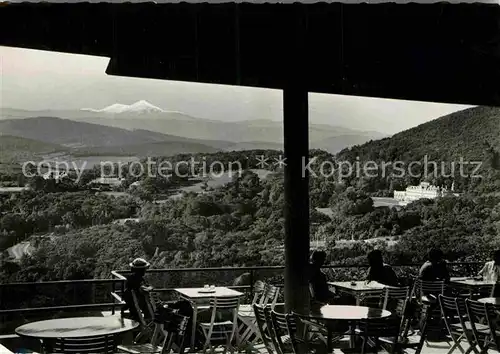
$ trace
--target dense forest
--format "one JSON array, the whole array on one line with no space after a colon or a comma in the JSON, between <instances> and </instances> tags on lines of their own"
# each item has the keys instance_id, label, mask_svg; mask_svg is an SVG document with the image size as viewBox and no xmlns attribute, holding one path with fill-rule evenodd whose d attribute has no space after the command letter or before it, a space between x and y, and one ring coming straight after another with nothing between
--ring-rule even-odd
<instances>
[{"instance_id":1,"label":"dense forest","mask_svg":"<svg viewBox=\"0 0 500 354\"><path fill-rule=\"evenodd\" d=\"M283 172L271 165L266 168L274 171L263 179L249 169L258 168L256 156L265 155L271 160L282 152L253 150L240 152L224 152L193 156L208 163L219 160L226 169L232 161L240 161L244 173L233 177L229 183L204 193L186 193L180 198L167 198L160 203L155 202L160 194L167 196L179 187L190 183L189 178L137 177L124 173L125 182L120 190L127 191L127 196L114 197L88 190L85 184L99 173L91 169L79 184L36 179L28 181L34 188L21 194L0 197L0 238L2 249L28 238L36 249L16 263L3 254L0 281L9 282L89 278L109 278L111 269L125 269L132 258L140 256L149 259L155 268L176 268L230 266L283 265L284 210ZM365 263L365 255L371 248L383 249L387 262L396 264L424 262L429 247L441 247L449 261L484 261L491 249L500 247L500 168L499 160L500 114L498 109L480 107L450 115L388 138L345 149L335 156L320 150L311 150L310 157L317 159L312 171L318 172L322 161L351 161L421 161L425 155L438 161L454 161L462 157L466 160L482 162L479 179L468 176L402 177L380 175L368 177L352 175L340 180L335 175L310 177L311 217L310 233L316 237L325 240L330 263L347 265ZM435 199L421 199L401 208L375 207L372 197L391 196L394 190L400 190L424 180L449 188L453 182L461 195L450 195ZM175 163L190 159L190 154L164 158ZM137 217L136 221L117 225L113 220ZM142 183L131 191L127 187L138 180ZM329 208L328 217L316 208ZM29 238L33 234L51 237Z\"/></svg>"}]
</instances>

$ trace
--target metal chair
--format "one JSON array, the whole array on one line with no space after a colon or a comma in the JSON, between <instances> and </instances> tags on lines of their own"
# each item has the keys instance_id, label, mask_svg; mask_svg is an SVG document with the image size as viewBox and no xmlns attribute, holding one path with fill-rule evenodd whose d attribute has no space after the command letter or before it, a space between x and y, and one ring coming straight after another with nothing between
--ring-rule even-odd
<instances>
[{"instance_id":1,"label":"metal chair","mask_svg":"<svg viewBox=\"0 0 500 354\"><path fill-rule=\"evenodd\" d=\"M448 297L443 295L439 295L439 302L445 324L450 336L454 343L447 353L450 354L458 348L463 353L467 354L473 351L477 353L475 340L470 325L467 325L469 321L468 320L465 302L465 299ZM466 351L461 344L465 341L469 344L469 348Z\"/></svg>"},{"instance_id":2,"label":"metal chair","mask_svg":"<svg viewBox=\"0 0 500 354\"><path fill-rule=\"evenodd\" d=\"M444 331L445 327L441 317L441 310L437 299L439 295L444 295L446 289L446 285L444 281L424 281L420 279L416 279L411 294L413 298L414 296L416 301L420 306L420 328L425 327L428 335L432 334L440 336ZM426 322L424 324L424 318Z\"/></svg>"},{"instance_id":3,"label":"metal chair","mask_svg":"<svg viewBox=\"0 0 500 354\"><path fill-rule=\"evenodd\" d=\"M241 333L240 338L241 343L247 342L253 342L258 339L258 330L255 315L251 306L249 312L245 307L241 308L238 312L238 318L242 323L237 330ZM256 283L258 289L263 286L262 294L258 297L254 296L254 300L261 305L265 306L270 305L273 309L276 304L279 293L279 288L275 286L268 284L263 283L259 284ZM253 340L249 340L252 338L253 336Z\"/></svg>"},{"instance_id":4,"label":"metal chair","mask_svg":"<svg viewBox=\"0 0 500 354\"><path fill-rule=\"evenodd\" d=\"M77 338L59 338L54 341L52 347L47 351L51 353L76 353L81 354L85 353L94 354L110 354L115 353L117 346L116 335L105 335L103 336L97 336Z\"/></svg>"},{"instance_id":5,"label":"metal chair","mask_svg":"<svg viewBox=\"0 0 500 354\"><path fill-rule=\"evenodd\" d=\"M295 333L296 328L293 326L289 326L287 322L286 314L277 312L271 309L270 314L272 325L272 339L276 350L278 354L287 354L294 353L294 349L292 343L291 338Z\"/></svg>"},{"instance_id":6,"label":"metal chair","mask_svg":"<svg viewBox=\"0 0 500 354\"><path fill-rule=\"evenodd\" d=\"M475 301L468 299L465 300L466 305L466 309L470 323L475 342L479 347L480 350L479 353L487 353L489 348L495 348L496 346L493 341L491 331L488 322L487 315L488 317L486 304Z\"/></svg>"},{"instance_id":7,"label":"metal chair","mask_svg":"<svg viewBox=\"0 0 500 354\"><path fill-rule=\"evenodd\" d=\"M236 336L237 342L238 342L237 322L240 297L238 296L233 296L229 297L215 297L210 300L211 319L209 323L200 323L200 326L206 339L203 350L205 351L210 348L211 352L214 353L214 348L212 344L213 341L220 341L225 340L224 354L229 348L232 354L235 348L231 345ZM221 321L217 319L217 315L220 315L224 312L231 314L231 320Z\"/></svg>"},{"instance_id":8,"label":"metal chair","mask_svg":"<svg viewBox=\"0 0 500 354\"><path fill-rule=\"evenodd\" d=\"M154 332L155 324L153 320L155 316L156 306L154 296L150 290L144 295L144 299L146 307L144 310L144 313L139 303L139 294L137 294L136 290L132 290L131 293L135 312L137 315L137 319L140 324L139 332L133 340L137 343L145 338L151 338Z\"/></svg>"},{"instance_id":9,"label":"metal chair","mask_svg":"<svg viewBox=\"0 0 500 354\"><path fill-rule=\"evenodd\" d=\"M398 299L393 313L395 318L400 319L400 331L398 337L386 337L388 336L379 337L378 340L383 344L388 344L391 349L395 347L397 352L403 350L406 352L409 349L413 350L416 354L418 354L422 351L425 339L426 331L425 325L421 329L420 338L410 335L411 324L415 319L415 313L413 305L414 301L410 298L404 299L406 300Z\"/></svg>"},{"instance_id":10,"label":"metal chair","mask_svg":"<svg viewBox=\"0 0 500 354\"><path fill-rule=\"evenodd\" d=\"M261 305L255 304L253 306L256 320L258 328L259 335L263 342L266 349L269 354L275 354L276 350L273 343L272 336L272 331L271 333L272 328L269 324L268 319L266 315L266 307Z\"/></svg>"},{"instance_id":11,"label":"metal chair","mask_svg":"<svg viewBox=\"0 0 500 354\"><path fill-rule=\"evenodd\" d=\"M405 303L409 296L410 291L408 286L405 287L386 287L383 293L382 294L381 303L382 301L382 309L386 310L389 307L387 306L391 307L390 301L395 300L404 300L403 303Z\"/></svg>"},{"instance_id":12,"label":"metal chair","mask_svg":"<svg viewBox=\"0 0 500 354\"><path fill-rule=\"evenodd\" d=\"M132 353L130 354L146 353L150 354L155 353L169 353L174 343L177 343L179 348L179 352L183 352L184 338L185 332L187 327L189 318L184 316L178 315L176 310L168 309L171 311L165 311L161 319L157 318L155 320L155 333L159 332L157 335L153 335L150 343L143 344L123 345L119 345L117 348L119 352ZM160 340L160 332L163 336L163 341Z\"/></svg>"},{"instance_id":13,"label":"metal chair","mask_svg":"<svg viewBox=\"0 0 500 354\"><path fill-rule=\"evenodd\" d=\"M500 325L498 324L500 312L500 306L492 304L486 304L486 308L487 320L493 343L490 343L491 347L494 347L495 351L499 351L500 347L500 334L498 330Z\"/></svg>"},{"instance_id":14,"label":"metal chair","mask_svg":"<svg viewBox=\"0 0 500 354\"><path fill-rule=\"evenodd\" d=\"M385 337L383 338L390 339L385 342L389 344L389 353L393 354L397 352L400 343L399 339L401 327L401 319L397 317L386 317L388 318L379 319L363 320L359 322L357 334L362 338L361 354L365 354L367 349L368 339L373 338L375 352L377 353L380 345L380 338Z\"/></svg>"}]
</instances>

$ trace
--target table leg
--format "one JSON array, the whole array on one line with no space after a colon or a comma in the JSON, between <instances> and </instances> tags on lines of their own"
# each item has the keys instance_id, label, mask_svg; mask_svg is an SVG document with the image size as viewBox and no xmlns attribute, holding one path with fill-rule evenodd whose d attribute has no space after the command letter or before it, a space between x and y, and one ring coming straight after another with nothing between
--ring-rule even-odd
<instances>
[{"instance_id":1,"label":"table leg","mask_svg":"<svg viewBox=\"0 0 500 354\"><path fill-rule=\"evenodd\" d=\"M349 322L350 333L349 348L351 348L351 349L355 347L355 338L354 338L356 331L356 325L353 321Z\"/></svg>"},{"instance_id":2,"label":"table leg","mask_svg":"<svg viewBox=\"0 0 500 354\"><path fill-rule=\"evenodd\" d=\"M195 300L192 304L193 308L192 328L191 335L190 351L193 352L195 351L195 340L196 334L197 316L198 306Z\"/></svg>"},{"instance_id":3,"label":"table leg","mask_svg":"<svg viewBox=\"0 0 500 354\"><path fill-rule=\"evenodd\" d=\"M328 328L327 339L327 353L333 353L333 332L331 328Z\"/></svg>"}]
</instances>

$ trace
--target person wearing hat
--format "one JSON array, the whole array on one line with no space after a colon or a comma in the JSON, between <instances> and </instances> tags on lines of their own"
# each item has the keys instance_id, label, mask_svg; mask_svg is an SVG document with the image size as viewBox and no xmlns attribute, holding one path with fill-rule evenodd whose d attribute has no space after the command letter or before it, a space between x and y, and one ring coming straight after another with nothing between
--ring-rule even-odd
<instances>
[{"instance_id":1,"label":"person wearing hat","mask_svg":"<svg viewBox=\"0 0 500 354\"><path fill-rule=\"evenodd\" d=\"M145 292L150 291L152 288L147 283L144 277L148 268L150 267L150 263L142 258L137 258L129 264L131 269L131 274L126 277L125 291L124 292L123 297L126 304L122 308L121 312L123 315L126 310L129 310L130 314L135 320L139 321L139 315L137 312L137 308L141 309L145 317L150 317L146 300L146 296Z\"/></svg>"}]
</instances>

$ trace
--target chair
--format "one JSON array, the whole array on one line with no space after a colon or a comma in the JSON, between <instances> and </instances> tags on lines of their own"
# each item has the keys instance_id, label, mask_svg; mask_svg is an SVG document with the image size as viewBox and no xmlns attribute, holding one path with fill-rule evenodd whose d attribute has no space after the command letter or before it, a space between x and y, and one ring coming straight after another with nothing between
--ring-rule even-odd
<instances>
[{"instance_id":1,"label":"chair","mask_svg":"<svg viewBox=\"0 0 500 354\"><path fill-rule=\"evenodd\" d=\"M103 336L97 336L77 338L59 338L54 341L50 353L77 353L81 354L86 353L97 354L110 354L115 353L117 346L116 335L105 335Z\"/></svg>"},{"instance_id":2,"label":"chair","mask_svg":"<svg viewBox=\"0 0 500 354\"><path fill-rule=\"evenodd\" d=\"M454 343L447 353L450 354L458 348L463 353L467 354L473 351L477 354L476 345L470 324L468 320L465 302L465 299L460 297L456 298L448 297L443 295L439 295L439 302L445 324L449 334ZM461 344L465 339L469 345L469 347L466 351Z\"/></svg>"},{"instance_id":3,"label":"chair","mask_svg":"<svg viewBox=\"0 0 500 354\"><path fill-rule=\"evenodd\" d=\"M135 312L137 313L138 318L137 318L140 325L139 332L134 339L134 342L138 342L145 337L149 338L153 335L155 324L153 320L155 316L156 308L155 298L151 291L148 291L144 298L146 306L145 314L139 303L139 298L136 290L132 290L131 293Z\"/></svg>"},{"instance_id":4,"label":"chair","mask_svg":"<svg viewBox=\"0 0 500 354\"><path fill-rule=\"evenodd\" d=\"M387 306L392 307L390 305L391 300L403 300L404 305L409 296L409 287L407 286L405 287L386 287L382 295L381 301L382 305L382 309L386 310L389 307Z\"/></svg>"},{"instance_id":5,"label":"chair","mask_svg":"<svg viewBox=\"0 0 500 354\"><path fill-rule=\"evenodd\" d=\"M336 326L337 322L329 322L325 324L319 322L315 319L308 316L293 313L294 321L289 318L290 316L286 317L289 329L297 328L296 324L300 324L303 331L302 336L298 335L292 335L291 338L292 345L296 353L300 353L304 351L308 352L312 351L316 353L321 351L329 353L333 352L333 344L338 342L348 334L347 328Z\"/></svg>"},{"instance_id":6,"label":"chair","mask_svg":"<svg viewBox=\"0 0 500 354\"><path fill-rule=\"evenodd\" d=\"M420 279L416 279L411 294L414 297L420 306L420 328L425 327L428 334L431 333L437 335L442 335L444 328L444 324L442 323L441 312L437 297L445 293L446 285L444 281L424 281ZM426 322L424 324L424 318Z\"/></svg>"},{"instance_id":7,"label":"chair","mask_svg":"<svg viewBox=\"0 0 500 354\"><path fill-rule=\"evenodd\" d=\"M399 349L400 342L399 339L401 327L401 319L397 317L386 317L388 318L365 320L359 322L357 334L362 338L362 343L361 354L366 353L369 338L374 338L374 348L376 353L378 352L378 348L380 344L380 338L385 337L385 343L389 343L389 353L392 354L396 353Z\"/></svg>"},{"instance_id":8,"label":"chair","mask_svg":"<svg viewBox=\"0 0 500 354\"><path fill-rule=\"evenodd\" d=\"M491 347L495 346L495 350L499 351L500 347L500 334L498 330L499 324L498 325L500 310L500 306L492 304L486 304L486 308L487 320L493 343L489 343Z\"/></svg>"},{"instance_id":9,"label":"chair","mask_svg":"<svg viewBox=\"0 0 500 354\"><path fill-rule=\"evenodd\" d=\"M479 347L481 353L487 353L489 349L495 347L494 343L491 338L493 338L488 323L487 315L488 317L486 304L475 301L468 299L465 300L466 305L466 309L470 323L475 342Z\"/></svg>"},{"instance_id":10,"label":"chair","mask_svg":"<svg viewBox=\"0 0 500 354\"><path fill-rule=\"evenodd\" d=\"M215 297L210 300L211 319L209 323L200 323L201 328L206 339L204 347L204 352L210 347L211 352L214 353L214 348L211 341L218 341L225 340L225 345L224 354L228 348L234 354L234 348L232 345L233 339L238 336L237 329L237 322L240 297L238 296L232 296L230 297ZM231 320L221 321L217 319L217 314L222 315L223 311L231 314Z\"/></svg>"},{"instance_id":11,"label":"chair","mask_svg":"<svg viewBox=\"0 0 500 354\"><path fill-rule=\"evenodd\" d=\"M253 285L253 291L254 295L251 304L240 304L239 313L240 314L245 315L248 313L252 313L253 307L254 304L258 304L260 305L264 304L265 298L265 294L266 284L259 280Z\"/></svg>"},{"instance_id":12,"label":"chair","mask_svg":"<svg viewBox=\"0 0 500 354\"><path fill-rule=\"evenodd\" d=\"M294 349L292 346L292 342L291 337L296 334L294 331L296 330L295 326L289 326L287 322L286 314L277 312L271 309L270 314L272 326L272 339L276 350L278 354L286 354L293 353Z\"/></svg>"},{"instance_id":13,"label":"chair","mask_svg":"<svg viewBox=\"0 0 500 354\"><path fill-rule=\"evenodd\" d=\"M251 306L249 310L245 307L240 306L240 310L238 312L238 317L243 324L238 327L238 332L241 333L240 340L242 343L248 341L254 336L253 342L258 339L258 330L255 315ZM257 281L256 286L256 290L263 288L260 296L254 296L254 302L264 306L270 305L273 309L276 304L279 293L279 288L275 286L263 283L259 284ZM243 330L246 326L246 328L243 332Z\"/></svg>"},{"instance_id":14,"label":"chair","mask_svg":"<svg viewBox=\"0 0 500 354\"><path fill-rule=\"evenodd\" d=\"M119 352L122 352L134 354L143 353L169 353L176 338L180 353L183 349L185 331L187 327L189 318L176 313L176 310L166 309L171 311L165 311L161 320L157 318L155 320L155 333L160 332L163 334L163 340L160 345L159 335L153 335L150 343L145 344L119 345L117 348Z\"/></svg>"},{"instance_id":15,"label":"chair","mask_svg":"<svg viewBox=\"0 0 500 354\"><path fill-rule=\"evenodd\" d=\"M269 354L275 354L276 350L273 343L272 336L272 327L268 320L268 316L266 316L266 307L261 305L255 304L253 306L256 320L258 328L259 335L263 342L266 349Z\"/></svg>"},{"instance_id":16,"label":"chair","mask_svg":"<svg viewBox=\"0 0 500 354\"><path fill-rule=\"evenodd\" d=\"M395 318L400 319L400 326L399 335L396 337L382 336L377 339L383 344L388 344L391 349L396 348L395 351L412 349L416 354L421 352L424 344L426 332L427 333L425 325L421 328L420 340L414 336L410 336L411 323L415 320L414 302L411 298L406 298L405 300L399 299L393 313ZM424 323L426 322L424 316Z\"/></svg>"}]
</instances>

